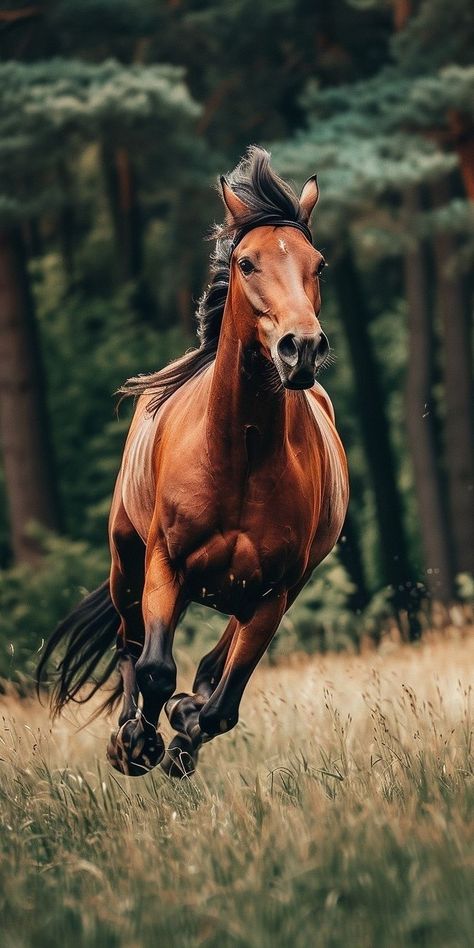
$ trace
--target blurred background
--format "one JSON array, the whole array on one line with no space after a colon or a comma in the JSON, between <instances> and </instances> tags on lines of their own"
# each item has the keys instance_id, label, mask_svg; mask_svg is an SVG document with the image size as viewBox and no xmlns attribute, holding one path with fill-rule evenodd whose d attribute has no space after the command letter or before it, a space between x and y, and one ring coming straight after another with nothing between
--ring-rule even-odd
<instances>
[{"instance_id":1,"label":"blurred background","mask_svg":"<svg viewBox=\"0 0 474 948\"><path fill-rule=\"evenodd\" d=\"M418 610L422 625L461 618L473 589L474 459L471 320L474 237L474 68L469 62L474 32L474 9L469 0L231 0L59 0L0 3L0 631L0 674L26 675L42 641L74 602L108 575L107 513L131 410L127 403L116 416L114 392L129 375L155 370L193 344L195 307L206 281L211 244L204 239L223 214L214 185L218 174L231 169L251 142L270 148L276 170L299 186L316 171L322 193L313 224L315 242L329 263L323 287L323 324L338 359L321 380L332 397L351 466L351 508L338 549L318 571L285 622L276 650L341 647L384 632L392 614ZM182 636L212 635L215 621L196 608L184 620Z\"/></svg>"}]
</instances>

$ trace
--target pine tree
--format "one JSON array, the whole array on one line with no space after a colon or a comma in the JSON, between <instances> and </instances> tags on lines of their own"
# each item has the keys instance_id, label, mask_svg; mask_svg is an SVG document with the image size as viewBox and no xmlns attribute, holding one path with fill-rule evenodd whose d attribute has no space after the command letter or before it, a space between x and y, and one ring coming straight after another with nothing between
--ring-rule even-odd
<instances>
[{"instance_id":1,"label":"pine tree","mask_svg":"<svg viewBox=\"0 0 474 948\"><path fill-rule=\"evenodd\" d=\"M0 435L8 501L13 554L17 561L34 562L38 554L38 546L29 528L34 521L50 529L59 529L59 515L54 468L45 401L45 391L39 343L27 273L24 247L20 230L16 227L10 226L0 229Z\"/></svg>"},{"instance_id":2,"label":"pine tree","mask_svg":"<svg viewBox=\"0 0 474 948\"><path fill-rule=\"evenodd\" d=\"M446 603L451 602L455 594L455 569L450 542L450 531L444 497L445 493L438 459L437 428L433 391L436 342L432 314L433 300L429 285L429 263L427 242L415 234L408 243L404 256L404 279L409 339L407 356L406 409L407 436L414 470L414 477L420 521L420 528L426 572L426 584L432 596ZM420 189L415 185L405 191L403 199L403 210L406 215L407 231L422 211Z\"/></svg>"},{"instance_id":3,"label":"pine tree","mask_svg":"<svg viewBox=\"0 0 474 948\"><path fill-rule=\"evenodd\" d=\"M7 62L0 66L1 103L0 108L0 270L3 299L0 341L2 368L0 379L0 414L4 468L9 502L13 551L17 559L25 561L36 554L27 533L32 519L45 526L57 528L59 519L55 495L53 465L48 428L42 362L21 228L22 223L45 215L58 217L67 212L70 200L67 171L80 149L93 142L113 142L118 148L123 141L143 153L150 135L162 177L170 173L178 150L190 147L192 122L198 110L188 93L178 69L162 66L125 68L112 61L97 65L57 59L44 63Z\"/></svg>"},{"instance_id":4,"label":"pine tree","mask_svg":"<svg viewBox=\"0 0 474 948\"><path fill-rule=\"evenodd\" d=\"M319 242L331 242L337 247L352 231L364 253L378 257L398 255L405 260L405 277L411 329L422 326L416 306L415 268L422 279L419 252L428 218L420 211L410 217L410 234L406 233L409 198L418 188L438 189L458 165L469 196L470 178L464 159L471 146L474 93L474 70L469 64L465 32L472 15L466 0L457 0L450 11L440 3L421 3L418 13L395 38L393 44L394 63L362 83L323 89L310 83L302 101L307 113L307 127L276 150L281 164L304 177L314 171L316 165L321 174L323 198L319 219ZM453 570L468 561L465 553L467 536L467 505L472 502L472 493L466 490L471 478L467 456L473 457L470 428L469 370L470 346L466 328L466 310L459 301L452 341L463 339L463 354L456 344L460 362L466 434L463 448L459 443L460 422L455 436L452 419L461 412L449 412L446 421L447 444L457 443L462 460L451 466L452 448L446 458L450 484L457 475L456 488L450 487L455 547L453 564L450 552L450 540L443 511L441 473L434 455L433 437L417 438L414 419L408 428L416 476L417 495L424 512L421 521L426 566L440 571L436 580L426 573L437 596L446 599L451 596ZM445 199L444 214L430 215L431 234L438 246L444 242L447 257L446 235L453 232L466 239L469 226L469 208ZM433 333L432 311L423 324L430 336L410 347L409 387L413 394L415 379L420 382L414 351L425 360ZM444 310L458 299L459 278L452 279L450 289L444 291ZM449 41L433 45L433 34L444 37L450 24ZM427 399L431 382L422 365L418 366L426 380ZM464 130L462 143L453 130L453 115L455 127ZM433 498L430 510L427 504L427 493ZM452 382L446 390L447 399L452 393ZM422 396L418 384L417 409ZM449 350L444 359L448 370ZM425 444L425 461L420 457Z\"/></svg>"}]
</instances>

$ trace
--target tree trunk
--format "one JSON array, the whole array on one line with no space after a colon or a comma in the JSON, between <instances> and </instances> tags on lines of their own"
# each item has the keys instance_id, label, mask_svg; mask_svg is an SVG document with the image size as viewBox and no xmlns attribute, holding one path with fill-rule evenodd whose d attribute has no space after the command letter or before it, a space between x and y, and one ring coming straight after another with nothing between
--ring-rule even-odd
<instances>
[{"instance_id":1,"label":"tree trunk","mask_svg":"<svg viewBox=\"0 0 474 948\"><path fill-rule=\"evenodd\" d=\"M437 276L436 282L438 303L443 329L443 367L446 414L445 425L446 463L448 475L448 495L454 545L454 559L456 572L469 572L474 574L474 544L473 540L474 506L474 398L471 358L472 344L470 329L470 303L465 281L459 273L453 273L452 267L456 260L457 242L453 235L446 231L435 234L434 247ZM447 204L451 197L450 182L446 179L432 188L433 206L441 207Z\"/></svg>"},{"instance_id":2,"label":"tree trunk","mask_svg":"<svg viewBox=\"0 0 474 948\"><path fill-rule=\"evenodd\" d=\"M412 0L394 0L393 5L393 19L395 28L397 31L402 29L405 25L412 13Z\"/></svg>"},{"instance_id":3,"label":"tree trunk","mask_svg":"<svg viewBox=\"0 0 474 948\"><path fill-rule=\"evenodd\" d=\"M49 529L57 529L59 525L58 507L53 475L52 455L49 442L41 361L23 244L19 230L0 231L0 433L10 518L12 548L16 562L34 562L39 554L37 544L28 534L28 525L34 521Z\"/></svg>"},{"instance_id":4,"label":"tree trunk","mask_svg":"<svg viewBox=\"0 0 474 948\"><path fill-rule=\"evenodd\" d=\"M357 612L361 611L368 605L369 598L362 555L353 516L349 507L341 535L338 544L338 550L341 561L346 569L355 587L350 602L351 607Z\"/></svg>"},{"instance_id":5,"label":"tree trunk","mask_svg":"<svg viewBox=\"0 0 474 948\"><path fill-rule=\"evenodd\" d=\"M39 222L37 218L31 218L22 224L22 233L28 258L31 259L42 256L44 249L40 226Z\"/></svg>"},{"instance_id":6,"label":"tree trunk","mask_svg":"<svg viewBox=\"0 0 474 948\"><path fill-rule=\"evenodd\" d=\"M354 371L355 395L361 432L374 491L378 521L383 577L393 588L393 598L396 611L405 610L411 615L416 607L416 585L408 556L406 539L402 519L402 507L395 475L396 468L389 435L389 426L384 407L384 395L380 384L378 370L369 329L370 316L351 248L348 243L333 268L333 282ZM410 635L415 638L418 632L416 621L410 623Z\"/></svg>"},{"instance_id":7,"label":"tree trunk","mask_svg":"<svg viewBox=\"0 0 474 948\"><path fill-rule=\"evenodd\" d=\"M444 503L436 440L436 421L432 396L434 349L433 313L430 298L427 264L427 248L418 240L406 253L404 263L404 273L408 315L408 362L406 388L406 424L412 462L425 568L425 582L432 597L446 603L453 599L455 590L448 519ZM413 186L404 194L404 207L407 230L422 210L419 189Z\"/></svg>"},{"instance_id":8,"label":"tree trunk","mask_svg":"<svg viewBox=\"0 0 474 948\"><path fill-rule=\"evenodd\" d=\"M448 120L452 136L452 143L458 155L460 172L463 182L465 191L470 201L474 201L474 126L472 118L456 111L453 111L448 114Z\"/></svg>"},{"instance_id":9,"label":"tree trunk","mask_svg":"<svg viewBox=\"0 0 474 948\"><path fill-rule=\"evenodd\" d=\"M141 273L143 260L143 246L142 223L137 191L135 173L127 150L123 147L114 149L103 146L103 164L106 184L115 237L119 278L121 282L139 278Z\"/></svg>"}]
</instances>

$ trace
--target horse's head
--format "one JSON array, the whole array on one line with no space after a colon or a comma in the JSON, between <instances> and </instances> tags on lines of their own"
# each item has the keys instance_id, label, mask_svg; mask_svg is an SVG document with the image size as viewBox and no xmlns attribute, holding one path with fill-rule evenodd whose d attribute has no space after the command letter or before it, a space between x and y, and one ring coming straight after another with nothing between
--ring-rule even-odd
<instances>
[{"instance_id":1,"label":"horse's head","mask_svg":"<svg viewBox=\"0 0 474 948\"><path fill-rule=\"evenodd\" d=\"M230 186L225 179L220 179L227 212L227 231L236 234L230 264L231 271L230 288L232 309L238 336L244 347L259 346L263 354L273 362L286 389L306 389L314 384L316 374L329 355L329 344L319 322L321 303L319 276L325 264L324 257L311 245L308 224L319 194L316 178L312 177L306 182L300 195L297 217L286 222L283 214L262 216L261 223L252 208Z\"/></svg>"}]
</instances>

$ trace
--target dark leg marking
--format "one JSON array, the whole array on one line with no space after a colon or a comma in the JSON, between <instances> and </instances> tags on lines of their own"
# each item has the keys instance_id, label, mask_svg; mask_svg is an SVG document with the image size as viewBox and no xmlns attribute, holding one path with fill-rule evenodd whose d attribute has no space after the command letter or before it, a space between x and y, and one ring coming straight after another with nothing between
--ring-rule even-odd
<instances>
[{"instance_id":1,"label":"dark leg marking","mask_svg":"<svg viewBox=\"0 0 474 948\"><path fill-rule=\"evenodd\" d=\"M212 650L201 659L196 674L193 685L193 691L209 698L217 686L222 676L227 658L232 644L237 625L237 621L233 616L230 620L223 634L218 642Z\"/></svg>"},{"instance_id":2,"label":"dark leg marking","mask_svg":"<svg viewBox=\"0 0 474 948\"><path fill-rule=\"evenodd\" d=\"M202 709L199 715L198 728L202 742L212 739L216 735L230 730L238 723L239 707L244 690L256 666L266 650L278 626L285 609L286 601L286 594L277 595L265 601L247 624L238 623L232 648L229 653L221 679L215 690ZM196 741L198 731L189 735Z\"/></svg>"},{"instance_id":3,"label":"dark leg marking","mask_svg":"<svg viewBox=\"0 0 474 948\"><path fill-rule=\"evenodd\" d=\"M142 650L145 634L142 612L142 599L144 580L144 563L145 547L139 536L135 532L123 508L118 511L112 536L113 550L113 562L111 580L114 603L123 618L117 644L121 652L118 665L123 685L123 704L119 719L119 728L111 736L107 749L107 757L112 766L124 775L141 776L158 764L164 754L164 744L154 725L145 721L138 705L139 687L136 671L137 658Z\"/></svg>"},{"instance_id":4,"label":"dark leg marking","mask_svg":"<svg viewBox=\"0 0 474 948\"><path fill-rule=\"evenodd\" d=\"M176 686L176 666L172 653L172 637L163 623L159 620L154 620L147 634L144 647L135 667L138 686L143 698L142 717L148 722L156 727L160 713L165 703L174 693Z\"/></svg>"},{"instance_id":5,"label":"dark leg marking","mask_svg":"<svg viewBox=\"0 0 474 948\"><path fill-rule=\"evenodd\" d=\"M170 638L162 623L154 622L147 637L141 654L136 663L128 662L124 668L124 705L120 719L120 729L111 739L108 750L108 757L113 766L121 772L131 776L140 776L152 769L162 760L165 750L163 739L157 731L157 726L160 713L165 702L173 694L176 684L176 668L171 652ZM139 691L142 695L143 705L140 711L137 701Z\"/></svg>"},{"instance_id":6,"label":"dark leg marking","mask_svg":"<svg viewBox=\"0 0 474 948\"><path fill-rule=\"evenodd\" d=\"M191 775L195 769L201 741L199 725L199 713L219 682L233 641L237 620L232 618L215 647L206 655L200 661L193 685L194 695L184 693L171 697L165 706L165 710L171 725L179 733L172 741L161 763L162 768L169 776L180 778Z\"/></svg>"},{"instance_id":7,"label":"dark leg marking","mask_svg":"<svg viewBox=\"0 0 474 948\"><path fill-rule=\"evenodd\" d=\"M130 720L135 718L138 708L138 697L139 695L135 672L135 659L131 653L124 649L120 658L118 667L122 678L123 688L123 703L121 712L119 718L119 726L123 725Z\"/></svg>"}]
</instances>

